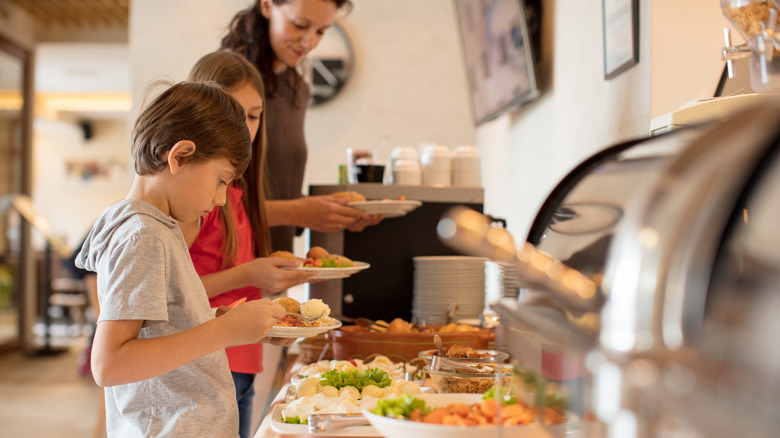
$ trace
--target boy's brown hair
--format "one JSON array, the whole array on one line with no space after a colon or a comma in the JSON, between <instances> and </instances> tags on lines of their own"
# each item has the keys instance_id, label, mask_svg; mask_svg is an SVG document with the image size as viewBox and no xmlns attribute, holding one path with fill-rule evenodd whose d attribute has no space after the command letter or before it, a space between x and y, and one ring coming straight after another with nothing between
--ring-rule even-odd
<instances>
[{"instance_id":1,"label":"boy's brown hair","mask_svg":"<svg viewBox=\"0 0 780 438\"><path fill-rule=\"evenodd\" d=\"M217 158L227 158L236 169L236 179L241 176L249 164L251 157L251 146L243 109L237 101L217 84L211 83L179 82L170 87L154 99L142 112L136 121L132 138L132 152L135 170L138 175L150 175L162 171L167 165L167 153L178 141L189 140L196 144L195 153L186 161L195 163Z\"/></svg>"}]
</instances>

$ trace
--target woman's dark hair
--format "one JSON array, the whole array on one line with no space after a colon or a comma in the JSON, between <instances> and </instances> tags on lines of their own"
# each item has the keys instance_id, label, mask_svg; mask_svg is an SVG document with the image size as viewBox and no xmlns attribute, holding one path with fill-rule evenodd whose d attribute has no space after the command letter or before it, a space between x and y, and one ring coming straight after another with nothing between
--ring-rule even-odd
<instances>
[{"instance_id":1,"label":"woman's dark hair","mask_svg":"<svg viewBox=\"0 0 780 438\"><path fill-rule=\"evenodd\" d=\"M227 158L235 168L235 178L240 177L248 166L252 154L249 133L247 129L244 110L234 98L220 86L214 83L181 82L171 86L154 99L141 113L135 123L132 138L132 152L135 170L138 175L150 175L161 171L167 167L167 154L176 143L182 140L189 140L196 144L195 153L185 161L196 163L218 158ZM149 92L160 84L156 83L150 87Z\"/></svg>"},{"instance_id":2,"label":"woman's dark hair","mask_svg":"<svg viewBox=\"0 0 780 438\"><path fill-rule=\"evenodd\" d=\"M266 214L264 186L266 138L265 125L265 103L263 79L257 69L242 55L229 50L220 50L203 56L193 67L188 78L191 81L213 81L231 92L247 84L252 85L262 98L263 104L258 131L253 143L253 153L248 169L238 183L243 191L243 205L247 212L252 230L255 247L255 257L266 256L270 253L271 244L269 228ZM220 217L225 231L223 253L223 268L234 262L238 244L234 224L232 218L229 199L220 209Z\"/></svg>"},{"instance_id":3,"label":"woman's dark hair","mask_svg":"<svg viewBox=\"0 0 780 438\"><path fill-rule=\"evenodd\" d=\"M221 48L235 51L242 54L259 69L264 81L266 94L270 97L274 97L277 87L277 79L272 67L274 56L269 39L269 20L263 16L261 10L261 0L256 0L254 5L236 14L230 24L228 34L221 40ZM333 2L339 10L346 6L346 11L351 10L352 4L350 0L323 0ZM276 5L284 5L289 0L270 0ZM290 84L297 90L296 84Z\"/></svg>"}]
</instances>

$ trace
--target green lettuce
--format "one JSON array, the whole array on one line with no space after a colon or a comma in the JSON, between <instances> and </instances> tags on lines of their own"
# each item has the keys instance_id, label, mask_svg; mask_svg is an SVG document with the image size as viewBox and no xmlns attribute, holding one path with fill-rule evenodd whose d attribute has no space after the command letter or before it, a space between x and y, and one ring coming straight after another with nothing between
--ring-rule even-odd
<instances>
[{"instance_id":1,"label":"green lettuce","mask_svg":"<svg viewBox=\"0 0 780 438\"><path fill-rule=\"evenodd\" d=\"M344 372L337 370L331 370L321 375L320 384L323 386L333 386L338 389L348 386L354 386L361 392L367 385L375 385L382 388L392 385L392 381L386 371L375 368L364 371L353 370L349 372Z\"/></svg>"},{"instance_id":2,"label":"green lettuce","mask_svg":"<svg viewBox=\"0 0 780 438\"><path fill-rule=\"evenodd\" d=\"M409 418L415 409L419 409L423 415L430 412L431 408L426 405L425 401L414 396L406 394L395 398L381 399L377 400L377 407L370 412L383 416L397 418L401 417L405 418Z\"/></svg>"},{"instance_id":3,"label":"green lettuce","mask_svg":"<svg viewBox=\"0 0 780 438\"><path fill-rule=\"evenodd\" d=\"M290 424L308 424L308 420L309 419L305 418L302 420L297 416L294 417L290 417L284 418L284 422Z\"/></svg>"}]
</instances>

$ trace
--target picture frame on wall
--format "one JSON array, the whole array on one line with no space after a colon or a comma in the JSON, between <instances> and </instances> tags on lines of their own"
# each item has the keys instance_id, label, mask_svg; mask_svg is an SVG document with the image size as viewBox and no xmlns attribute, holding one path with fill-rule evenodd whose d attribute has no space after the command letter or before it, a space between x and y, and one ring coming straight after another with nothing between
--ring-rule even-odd
<instances>
[{"instance_id":1,"label":"picture frame on wall","mask_svg":"<svg viewBox=\"0 0 780 438\"><path fill-rule=\"evenodd\" d=\"M604 69L605 79L612 79L639 62L639 33L638 0L603 0L604 57Z\"/></svg>"},{"instance_id":2,"label":"picture frame on wall","mask_svg":"<svg viewBox=\"0 0 780 438\"><path fill-rule=\"evenodd\" d=\"M539 93L528 23L524 7L524 0L455 0L455 4L460 30L471 97L473 118L477 126L538 98Z\"/></svg>"}]
</instances>

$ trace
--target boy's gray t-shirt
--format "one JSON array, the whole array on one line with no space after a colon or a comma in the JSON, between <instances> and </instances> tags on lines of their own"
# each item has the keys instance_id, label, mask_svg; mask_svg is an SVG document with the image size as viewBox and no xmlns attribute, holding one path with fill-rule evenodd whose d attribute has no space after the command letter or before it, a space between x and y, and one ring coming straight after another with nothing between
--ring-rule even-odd
<instances>
[{"instance_id":1,"label":"boy's gray t-shirt","mask_svg":"<svg viewBox=\"0 0 780 438\"><path fill-rule=\"evenodd\" d=\"M96 223L86 240L76 262L77 266L97 272L100 309L100 322L108 320L144 320L139 338L161 337L185 330L214 318L206 293L190 258L188 249L178 226L155 207L139 200L124 200L106 209ZM235 390L224 349L198 359L160 376L134 383L105 388L108 437L238 437L238 416Z\"/></svg>"}]
</instances>

